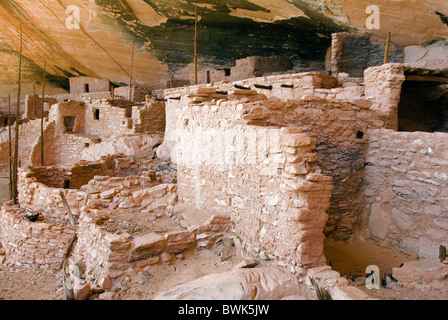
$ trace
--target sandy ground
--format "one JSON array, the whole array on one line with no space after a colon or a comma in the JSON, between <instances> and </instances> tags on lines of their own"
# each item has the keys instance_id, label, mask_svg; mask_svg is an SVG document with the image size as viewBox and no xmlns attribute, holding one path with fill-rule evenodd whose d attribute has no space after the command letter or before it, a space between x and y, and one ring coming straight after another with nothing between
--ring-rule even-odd
<instances>
[{"instance_id":1,"label":"sandy ground","mask_svg":"<svg viewBox=\"0 0 448 320\"><path fill-rule=\"evenodd\" d=\"M365 271L367 266L371 265L375 265L379 267L381 276L384 280L392 271L392 268L399 268L403 262L419 260L416 256L411 256L402 252L398 249L385 248L371 242L351 241L352 242L336 241L328 238L325 243L325 255L328 263L332 265L333 269L339 272L349 280L349 284L357 287L365 292L372 298L382 300L448 300L448 278L439 283L439 287L430 286L417 286L410 288L392 281L378 289L367 289L366 284Z\"/></svg>"}]
</instances>

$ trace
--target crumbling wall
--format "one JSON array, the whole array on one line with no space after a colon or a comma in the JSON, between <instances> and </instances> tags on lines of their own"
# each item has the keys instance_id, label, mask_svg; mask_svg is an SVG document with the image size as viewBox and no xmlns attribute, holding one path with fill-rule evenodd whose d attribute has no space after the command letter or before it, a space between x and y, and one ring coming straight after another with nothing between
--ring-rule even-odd
<instances>
[{"instance_id":1,"label":"crumbling wall","mask_svg":"<svg viewBox=\"0 0 448 320\"><path fill-rule=\"evenodd\" d=\"M200 225L192 226L185 230L176 230L164 233L157 233L153 232L130 238L127 234L121 234L109 232L101 225L104 219L112 218L113 214L109 211L84 206L81 216L78 232L78 241L70 260L73 265L78 261L82 261L85 266L85 279L92 287L96 285L108 290L128 288L133 282L139 280L139 273L150 270L152 266L169 261L175 262L174 256L181 254L185 251L206 247L229 229L229 219L225 216L214 215L207 221Z\"/></svg>"},{"instance_id":2,"label":"crumbling wall","mask_svg":"<svg viewBox=\"0 0 448 320\"><path fill-rule=\"evenodd\" d=\"M247 125L252 119L241 101L235 101L199 104L193 103L183 106L182 113L177 122L179 135L178 156L178 191L180 199L194 204L200 208L213 212L226 212L230 214L236 230L241 237L245 251L252 255L266 254L300 267L309 267L324 264L323 247L324 236L322 231L327 219L326 209L328 208L332 189L331 178L320 174L311 138L296 128L285 128L266 126Z\"/></svg>"},{"instance_id":3,"label":"crumbling wall","mask_svg":"<svg viewBox=\"0 0 448 320\"><path fill-rule=\"evenodd\" d=\"M389 130L371 130L368 135L367 165L365 169L365 187L366 206L364 222L367 234L377 240L400 247L405 251L423 258L438 258L439 250L439 245L448 245L448 190L447 186L448 158L447 133L397 132Z\"/></svg>"},{"instance_id":4,"label":"crumbling wall","mask_svg":"<svg viewBox=\"0 0 448 320\"><path fill-rule=\"evenodd\" d=\"M42 109L43 111L43 115L44 117L48 115L48 110L50 106L57 103L57 99L53 98L48 98L43 99L38 95L27 95L25 99L25 111L23 117L25 119L33 119L42 118ZM48 104L47 111L44 110L44 109L44 103Z\"/></svg>"}]
</instances>

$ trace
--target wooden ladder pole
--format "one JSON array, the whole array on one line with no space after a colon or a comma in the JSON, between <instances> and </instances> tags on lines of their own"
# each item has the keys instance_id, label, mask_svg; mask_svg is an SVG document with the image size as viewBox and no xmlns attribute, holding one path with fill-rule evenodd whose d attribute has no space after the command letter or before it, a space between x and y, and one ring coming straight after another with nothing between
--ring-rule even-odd
<instances>
[{"instance_id":1,"label":"wooden ladder pole","mask_svg":"<svg viewBox=\"0 0 448 320\"><path fill-rule=\"evenodd\" d=\"M195 4L195 27L194 46L194 85L197 85L198 83L198 70L197 51L197 47L198 29L197 8L197 7Z\"/></svg>"},{"instance_id":2,"label":"wooden ladder pole","mask_svg":"<svg viewBox=\"0 0 448 320\"><path fill-rule=\"evenodd\" d=\"M76 225L76 223L73 215L65 197L62 191L60 191L60 196L62 200L65 207L67 213L69 217L69 219L72 225Z\"/></svg>"},{"instance_id":3,"label":"wooden ladder pole","mask_svg":"<svg viewBox=\"0 0 448 320\"><path fill-rule=\"evenodd\" d=\"M18 191L17 187L18 177L18 161L19 139L19 129L20 107L21 87L22 65L23 43L23 33L22 22L20 22L20 41L19 64L18 88L17 98L16 115L15 138L14 154L13 169L13 187L12 189L13 193L12 200L14 205L16 205L18 200Z\"/></svg>"},{"instance_id":4,"label":"wooden ladder pole","mask_svg":"<svg viewBox=\"0 0 448 320\"><path fill-rule=\"evenodd\" d=\"M135 45L135 41L134 39L132 47L131 62L130 76L129 87L129 101L132 101L131 94L132 96L132 89L133 73L134 55Z\"/></svg>"},{"instance_id":5,"label":"wooden ladder pole","mask_svg":"<svg viewBox=\"0 0 448 320\"><path fill-rule=\"evenodd\" d=\"M44 68L43 88L42 91L42 100L41 117L40 130L41 158L41 166L44 166L44 113L45 95L46 77L46 73L47 63L45 59Z\"/></svg>"},{"instance_id":6,"label":"wooden ladder pole","mask_svg":"<svg viewBox=\"0 0 448 320\"><path fill-rule=\"evenodd\" d=\"M9 93L8 98L8 126L9 140L9 144L8 149L9 155L8 160L9 158L9 199L12 200L13 192L13 176L12 155L12 141L11 120L11 96Z\"/></svg>"},{"instance_id":7,"label":"wooden ladder pole","mask_svg":"<svg viewBox=\"0 0 448 320\"><path fill-rule=\"evenodd\" d=\"M389 51L390 47L391 38L391 34L390 32L387 34L386 45L384 59L384 64L387 64L388 62Z\"/></svg>"}]
</instances>

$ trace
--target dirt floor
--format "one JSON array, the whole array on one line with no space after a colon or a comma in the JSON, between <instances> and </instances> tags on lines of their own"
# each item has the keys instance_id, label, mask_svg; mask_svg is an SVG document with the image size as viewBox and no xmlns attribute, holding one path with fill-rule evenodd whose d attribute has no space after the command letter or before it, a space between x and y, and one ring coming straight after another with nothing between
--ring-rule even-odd
<instances>
[{"instance_id":1,"label":"dirt floor","mask_svg":"<svg viewBox=\"0 0 448 320\"><path fill-rule=\"evenodd\" d=\"M392 274L392 268L399 268L403 262L419 260L418 258L404 253L398 249L393 249L382 247L372 242L352 241L348 242L342 241L336 241L332 239L327 239L325 243L325 255L329 264L343 276L349 280L349 284L355 286L364 291L372 298L382 300L448 300L448 279L443 280L446 283L441 283L439 288L424 286L417 286L409 288L393 281L388 281L382 284L381 289L367 289L366 284L366 268L370 265L375 265L379 267L381 277L384 281L387 275Z\"/></svg>"}]
</instances>

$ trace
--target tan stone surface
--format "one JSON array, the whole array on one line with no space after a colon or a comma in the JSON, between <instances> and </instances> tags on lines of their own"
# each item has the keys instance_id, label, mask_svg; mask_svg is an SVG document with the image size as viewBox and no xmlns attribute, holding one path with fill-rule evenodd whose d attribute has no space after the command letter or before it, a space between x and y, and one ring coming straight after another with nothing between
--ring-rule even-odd
<instances>
[{"instance_id":1,"label":"tan stone surface","mask_svg":"<svg viewBox=\"0 0 448 320\"><path fill-rule=\"evenodd\" d=\"M242 269L219 274L208 275L204 277L168 290L157 295L153 300L273 300L300 294L300 286L296 277L289 272L281 269L271 268L257 268L255 269Z\"/></svg>"}]
</instances>

